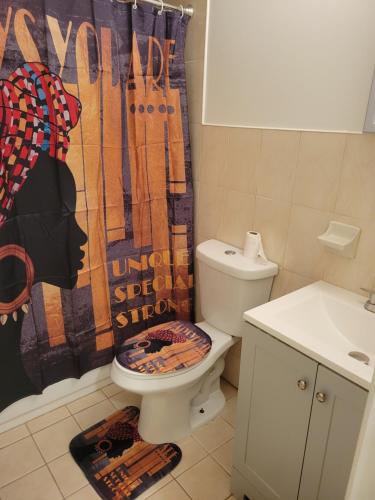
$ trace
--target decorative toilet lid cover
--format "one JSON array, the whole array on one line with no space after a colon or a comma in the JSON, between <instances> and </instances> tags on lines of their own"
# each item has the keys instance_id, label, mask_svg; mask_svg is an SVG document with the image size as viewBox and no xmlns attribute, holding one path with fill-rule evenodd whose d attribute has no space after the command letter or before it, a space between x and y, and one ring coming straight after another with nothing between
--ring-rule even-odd
<instances>
[{"instance_id":1,"label":"decorative toilet lid cover","mask_svg":"<svg viewBox=\"0 0 375 500\"><path fill-rule=\"evenodd\" d=\"M125 368L138 372L146 374L160 374L173 372L191 367L201 362L210 351L212 343L211 338L199 328L190 322L180 321L173 321L152 327L129 339L121 346L121 351L117 356L118 362Z\"/></svg>"}]
</instances>

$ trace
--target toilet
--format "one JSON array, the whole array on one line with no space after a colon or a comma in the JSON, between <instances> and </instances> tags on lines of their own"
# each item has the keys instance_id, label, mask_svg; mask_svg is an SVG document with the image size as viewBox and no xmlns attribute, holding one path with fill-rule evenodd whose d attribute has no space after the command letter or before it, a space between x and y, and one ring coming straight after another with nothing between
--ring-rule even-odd
<instances>
[{"instance_id":1,"label":"toilet","mask_svg":"<svg viewBox=\"0 0 375 500\"><path fill-rule=\"evenodd\" d=\"M196 251L198 266L200 299L203 321L195 324L175 321L153 327L125 342L112 364L111 375L113 382L124 389L142 396L138 431L145 441L157 444L179 440L189 435L196 428L217 416L224 407L225 399L220 387L220 376L224 370L226 353L243 334L243 312L269 300L273 279L278 271L278 265L260 258L253 260L244 257L241 250L222 242L212 239L198 245Z\"/></svg>"}]
</instances>

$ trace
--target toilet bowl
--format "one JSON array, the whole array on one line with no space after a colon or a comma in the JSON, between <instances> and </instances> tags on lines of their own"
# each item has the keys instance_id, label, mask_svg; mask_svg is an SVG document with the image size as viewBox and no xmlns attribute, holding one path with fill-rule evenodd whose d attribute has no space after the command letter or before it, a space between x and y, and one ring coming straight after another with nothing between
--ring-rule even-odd
<instances>
[{"instance_id":1,"label":"toilet bowl","mask_svg":"<svg viewBox=\"0 0 375 500\"><path fill-rule=\"evenodd\" d=\"M245 311L268 301L272 285L273 278L278 272L277 264L260 260L250 260L244 257L239 249L216 240L209 240L197 246L197 253L201 307L204 320L190 327L185 321L182 329L202 332L202 336L211 338L210 350L205 349L203 356L199 359L194 355L194 363L187 362L174 364L173 370L169 371L166 367L169 363L163 363L163 355L170 360L172 346L162 347L157 354L158 358L149 372L143 368L149 364L142 365L142 371L137 371L134 363L126 365L120 355L115 358L112 364L111 375L113 382L125 389L142 396L138 430L146 442L157 444L181 439L189 435L196 428L212 419L222 411L226 400L220 388L220 378L225 366L225 356L229 349L243 335L243 321L242 316ZM137 343L137 356L141 351L142 343ZM191 351L196 355L196 349Z\"/></svg>"}]
</instances>

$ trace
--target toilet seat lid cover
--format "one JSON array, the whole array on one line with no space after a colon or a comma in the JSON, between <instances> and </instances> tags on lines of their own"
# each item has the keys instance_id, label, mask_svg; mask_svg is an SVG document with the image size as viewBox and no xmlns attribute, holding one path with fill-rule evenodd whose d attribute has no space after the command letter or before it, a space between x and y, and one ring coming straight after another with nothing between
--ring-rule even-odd
<instances>
[{"instance_id":1,"label":"toilet seat lid cover","mask_svg":"<svg viewBox=\"0 0 375 500\"><path fill-rule=\"evenodd\" d=\"M212 345L212 341L209 335L192 323L184 321L173 321L152 327L125 341L120 348L120 352L116 357L118 362L124 367L133 371L146 374L153 374L157 375L170 373L183 369L189 368L199 363L206 357L210 350Z\"/></svg>"}]
</instances>

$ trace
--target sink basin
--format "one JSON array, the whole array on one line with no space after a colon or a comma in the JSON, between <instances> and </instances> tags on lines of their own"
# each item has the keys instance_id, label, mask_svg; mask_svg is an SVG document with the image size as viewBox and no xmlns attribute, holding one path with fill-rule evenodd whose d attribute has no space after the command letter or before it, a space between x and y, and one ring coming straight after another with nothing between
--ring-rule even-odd
<instances>
[{"instance_id":1,"label":"sink basin","mask_svg":"<svg viewBox=\"0 0 375 500\"><path fill-rule=\"evenodd\" d=\"M255 326L328 367L364 388L369 389L371 384L375 362L375 314L367 311L363 307L366 299L361 296L324 282L320 281L268 303L245 312L244 319ZM368 364L349 355L352 351L363 354Z\"/></svg>"}]
</instances>

